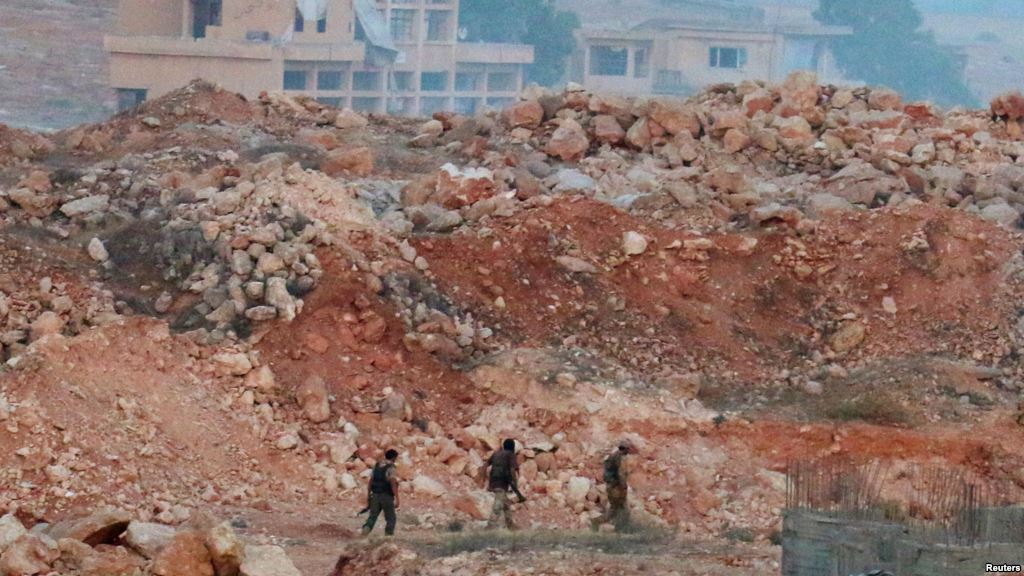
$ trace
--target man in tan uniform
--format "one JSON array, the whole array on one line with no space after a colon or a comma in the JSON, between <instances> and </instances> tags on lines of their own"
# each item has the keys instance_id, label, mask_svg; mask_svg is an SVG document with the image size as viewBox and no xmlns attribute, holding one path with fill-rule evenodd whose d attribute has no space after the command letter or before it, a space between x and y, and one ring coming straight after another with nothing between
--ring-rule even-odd
<instances>
[{"instance_id":1,"label":"man in tan uniform","mask_svg":"<svg viewBox=\"0 0 1024 576\"><path fill-rule=\"evenodd\" d=\"M503 522L507 530L515 530L516 526L511 515L509 493L512 492L518 495L520 502L525 500L518 488L518 462L515 450L515 440L506 438L503 442L502 449L496 451L490 456L481 469L481 476L487 478L488 490L494 494L494 503L491 516L488 522L488 528L496 528Z\"/></svg>"},{"instance_id":2,"label":"man in tan uniform","mask_svg":"<svg viewBox=\"0 0 1024 576\"><path fill-rule=\"evenodd\" d=\"M627 531L630 527L630 516L628 502L628 485L631 463L630 455L636 453L636 448L630 440L624 440L619 443L617 450L604 461L604 479L607 490L607 510L603 515L593 520L591 526L594 531L598 530L601 525L609 522L613 524L617 532Z\"/></svg>"}]
</instances>

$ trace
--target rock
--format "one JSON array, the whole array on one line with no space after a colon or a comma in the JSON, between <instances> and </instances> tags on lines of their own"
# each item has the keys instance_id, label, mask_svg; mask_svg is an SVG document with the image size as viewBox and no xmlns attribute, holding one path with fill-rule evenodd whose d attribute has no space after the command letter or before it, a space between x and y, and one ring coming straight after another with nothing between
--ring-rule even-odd
<instances>
[{"instance_id":1,"label":"rock","mask_svg":"<svg viewBox=\"0 0 1024 576\"><path fill-rule=\"evenodd\" d=\"M229 522L224 522L211 529L206 537L206 546L209 552L216 576L238 576L245 557L245 545L237 536Z\"/></svg>"},{"instance_id":2,"label":"rock","mask_svg":"<svg viewBox=\"0 0 1024 576\"><path fill-rule=\"evenodd\" d=\"M759 112L769 113L774 109L775 105L774 97L769 91L759 87L758 89L744 96L742 104L743 110L748 117L752 118Z\"/></svg>"},{"instance_id":3,"label":"rock","mask_svg":"<svg viewBox=\"0 0 1024 576\"><path fill-rule=\"evenodd\" d=\"M403 395L398 393L392 393L382 400L380 406L380 413L383 418L393 419L401 421L407 421L412 419L412 410L410 406Z\"/></svg>"},{"instance_id":4,"label":"rock","mask_svg":"<svg viewBox=\"0 0 1024 576\"><path fill-rule=\"evenodd\" d=\"M286 268L286 264L282 258L276 254L269 252L265 252L259 256L256 265L256 270L265 275L269 276L285 269Z\"/></svg>"},{"instance_id":5,"label":"rock","mask_svg":"<svg viewBox=\"0 0 1024 576\"><path fill-rule=\"evenodd\" d=\"M61 206L60 210L66 217L73 218L107 210L109 207L109 195L95 195L85 197L68 202Z\"/></svg>"},{"instance_id":6,"label":"rock","mask_svg":"<svg viewBox=\"0 0 1024 576\"><path fill-rule=\"evenodd\" d=\"M810 395L819 396L823 394L824 390L823 385L819 382L812 380L807 380L803 385L804 392Z\"/></svg>"},{"instance_id":7,"label":"rock","mask_svg":"<svg viewBox=\"0 0 1024 576\"><path fill-rule=\"evenodd\" d=\"M598 268L592 264L582 259L570 256L559 256L554 260L561 266L567 270L574 273L588 273L592 274L598 272Z\"/></svg>"},{"instance_id":8,"label":"rock","mask_svg":"<svg viewBox=\"0 0 1024 576\"><path fill-rule=\"evenodd\" d=\"M569 479L566 488L566 500L570 503L575 504L584 502L591 488L592 482L589 478L575 476Z\"/></svg>"},{"instance_id":9,"label":"rock","mask_svg":"<svg viewBox=\"0 0 1024 576\"><path fill-rule=\"evenodd\" d=\"M831 213L846 212L856 210L855 206L847 200L831 194L825 193L817 193L812 195L808 198L807 205L807 212L813 217L821 217Z\"/></svg>"},{"instance_id":10,"label":"rock","mask_svg":"<svg viewBox=\"0 0 1024 576\"><path fill-rule=\"evenodd\" d=\"M131 517L128 512L116 509L104 509L96 512L88 516L55 524L48 530L48 536L56 540L69 538L83 542L94 547L98 545L115 542L129 525Z\"/></svg>"},{"instance_id":11,"label":"rock","mask_svg":"<svg viewBox=\"0 0 1024 576\"><path fill-rule=\"evenodd\" d=\"M1016 121L1024 118L1024 96L1018 91L1015 91L999 95L991 101L990 109L993 116L1008 119L1012 121Z\"/></svg>"},{"instance_id":12,"label":"rock","mask_svg":"<svg viewBox=\"0 0 1024 576\"><path fill-rule=\"evenodd\" d=\"M128 526L122 539L131 549L147 559L153 559L171 542L175 535L175 529L161 524L132 521Z\"/></svg>"},{"instance_id":13,"label":"rock","mask_svg":"<svg viewBox=\"0 0 1024 576\"><path fill-rule=\"evenodd\" d=\"M63 539L58 542L58 546L60 555L59 564L62 568L73 570L76 576L137 576L143 573L145 560L121 547L105 547L101 549L95 549L81 542L71 539Z\"/></svg>"},{"instance_id":14,"label":"rock","mask_svg":"<svg viewBox=\"0 0 1024 576\"><path fill-rule=\"evenodd\" d=\"M619 144L625 139L626 133L618 121L614 116L606 115L599 115L594 117L593 122L593 130L594 138L597 142L605 144Z\"/></svg>"},{"instance_id":15,"label":"rock","mask_svg":"<svg viewBox=\"0 0 1024 576\"><path fill-rule=\"evenodd\" d=\"M845 323L829 339L829 345L834 352L841 354L852 350L860 345L866 337L866 328L859 322L850 321Z\"/></svg>"},{"instance_id":16,"label":"rock","mask_svg":"<svg viewBox=\"0 0 1024 576\"><path fill-rule=\"evenodd\" d=\"M874 88L871 92L868 98L869 109L878 110L884 111L891 110L901 110L903 105L901 95L897 92L887 88Z\"/></svg>"},{"instance_id":17,"label":"rock","mask_svg":"<svg viewBox=\"0 0 1024 576\"><path fill-rule=\"evenodd\" d=\"M294 298L289 293L287 287L287 281L279 277L274 277L267 280L265 298L266 302L277 310L280 317L288 322L294 320L297 314L297 305Z\"/></svg>"},{"instance_id":18,"label":"rock","mask_svg":"<svg viewBox=\"0 0 1024 576\"><path fill-rule=\"evenodd\" d=\"M176 534L169 544L161 550L153 561L151 571L154 576L215 576L210 554L206 546L205 539L200 533L193 531L186 531Z\"/></svg>"},{"instance_id":19,"label":"rock","mask_svg":"<svg viewBox=\"0 0 1024 576\"><path fill-rule=\"evenodd\" d=\"M555 131L545 148L545 152L550 156L559 158L565 161L574 161L580 159L589 148L589 140L585 132L578 122L566 118Z\"/></svg>"},{"instance_id":20,"label":"rock","mask_svg":"<svg viewBox=\"0 0 1024 576\"><path fill-rule=\"evenodd\" d=\"M495 192L495 181L493 172L486 168L470 168L460 169L451 163L447 163L439 170L436 186L436 201L447 209L456 209L471 205L483 199L492 197Z\"/></svg>"},{"instance_id":21,"label":"rock","mask_svg":"<svg viewBox=\"0 0 1024 576\"><path fill-rule=\"evenodd\" d=\"M734 154L739 152L747 148L752 143L752 139L746 131L739 129L730 129L725 135L723 139L724 148L727 153Z\"/></svg>"},{"instance_id":22,"label":"rock","mask_svg":"<svg viewBox=\"0 0 1024 576\"><path fill-rule=\"evenodd\" d=\"M45 336L60 334L63 330L65 326L65 322L60 315L52 311L45 311L32 322L30 332L30 341L35 341Z\"/></svg>"},{"instance_id":23,"label":"rock","mask_svg":"<svg viewBox=\"0 0 1024 576\"><path fill-rule=\"evenodd\" d=\"M475 491L464 494L463 497L457 499L454 506L455 509L467 515L472 519L478 521L488 520L490 516L493 505L493 495L487 492L479 491Z\"/></svg>"},{"instance_id":24,"label":"rock","mask_svg":"<svg viewBox=\"0 0 1024 576\"><path fill-rule=\"evenodd\" d=\"M245 387L260 390L266 392L274 391L276 381L274 373L270 367L264 365L257 369L252 371L247 374L244 383Z\"/></svg>"},{"instance_id":25,"label":"rock","mask_svg":"<svg viewBox=\"0 0 1024 576\"><path fill-rule=\"evenodd\" d=\"M643 254L646 250L648 246L648 242L646 238L640 234L634 231L628 231L624 233L622 244L624 253L629 256L633 256Z\"/></svg>"},{"instance_id":26,"label":"rock","mask_svg":"<svg viewBox=\"0 0 1024 576\"><path fill-rule=\"evenodd\" d=\"M365 127L370 123L367 119L351 109L346 107L337 114L334 123L335 127L343 129L352 128L360 128Z\"/></svg>"},{"instance_id":27,"label":"rock","mask_svg":"<svg viewBox=\"0 0 1024 576\"><path fill-rule=\"evenodd\" d=\"M562 169L557 172L554 177L555 181L554 186L554 192L571 192L575 191L590 192L596 190L597 185L594 179L576 169Z\"/></svg>"},{"instance_id":28,"label":"rock","mask_svg":"<svg viewBox=\"0 0 1024 576\"><path fill-rule=\"evenodd\" d=\"M357 177L366 177L373 173L374 167L374 155L372 149L368 147L355 147L357 148L337 149L328 152L325 158L321 163L320 170L329 176L351 175Z\"/></svg>"},{"instance_id":29,"label":"rock","mask_svg":"<svg viewBox=\"0 0 1024 576\"><path fill-rule=\"evenodd\" d=\"M239 208L242 201L241 195L236 189L230 189L214 194L210 199L210 205L217 215L225 215L235 213Z\"/></svg>"},{"instance_id":30,"label":"rock","mask_svg":"<svg viewBox=\"0 0 1024 576\"><path fill-rule=\"evenodd\" d=\"M147 116L142 119L141 123L147 127L155 129L161 127L162 123L160 119L156 117L152 116Z\"/></svg>"},{"instance_id":31,"label":"rock","mask_svg":"<svg viewBox=\"0 0 1024 576\"><path fill-rule=\"evenodd\" d=\"M7 514L0 518L0 554L11 544L20 537L28 533L19 520L12 514Z\"/></svg>"},{"instance_id":32,"label":"rock","mask_svg":"<svg viewBox=\"0 0 1024 576\"><path fill-rule=\"evenodd\" d=\"M253 368L252 364L247 354L239 352L237 353L230 353L226 352L213 355L212 360L217 369L217 372L222 375L243 376L249 373Z\"/></svg>"},{"instance_id":33,"label":"rock","mask_svg":"<svg viewBox=\"0 0 1024 576\"><path fill-rule=\"evenodd\" d=\"M245 552L245 559L240 568L240 576L302 576L283 549L277 546L247 546Z\"/></svg>"},{"instance_id":34,"label":"rock","mask_svg":"<svg viewBox=\"0 0 1024 576\"><path fill-rule=\"evenodd\" d=\"M20 207L31 216L39 218L45 218L52 214L56 207L56 200L50 195L36 192L27 188L17 188L9 193L9 199Z\"/></svg>"},{"instance_id":35,"label":"rock","mask_svg":"<svg viewBox=\"0 0 1024 576\"><path fill-rule=\"evenodd\" d=\"M625 139L630 145L639 150L646 150L650 149L653 143L653 137L651 131L651 121L645 117L637 120L629 129L626 133Z\"/></svg>"},{"instance_id":36,"label":"rock","mask_svg":"<svg viewBox=\"0 0 1024 576\"><path fill-rule=\"evenodd\" d=\"M297 434L293 432L289 432L280 436L274 445L280 450L290 450L295 448L300 444L301 440Z\"/></svg>"},{"instance_id":37,"label":"rock","mask_svg":"<svg viewBox=\"0 0 1024 576\"><path fill-rule=\"evenodd\" d=\"M323 379L315 375L307 378L296 392L296 397L305 415L311 422L318 423L326 422L331 416L327 387Z\"/></svg>"},{"instance_id":38,"label":"rock","mask_svg":"<svg viewBox=\"0 0 1024 576\"><path fill-rule=\"evenodd\" d=\"M27 176L18 182L17 188L26 189L35 193L42 194L52 190L52 184L48 173L40 170L33 170Z\"/></svg>"},{"instance_id":39,"label":"rock","mask_svg":"<svg viewBox=\"0 0 1024 576\"><path fill-rule=\"evenodd\" d=\"M700 136L702 129L702 125L699 115L690 107L681 100L677 99L655 99L650 102L649 118L662 127L668 134L675 135L686 132L695 138Z\"/></svg>"},{"instance_id":40,"label":"rock","mask_svg":"<svg viewBox=\"0 0 1024 576\"><path fill-rule=\"evenodd\" d=\"M443 497L447 492L447 488L439 482L427 476L421 474L416 476L412 483L413 489L416 493L434 497Z\"/></svg>"},{"instance_id":41,"label":"rock","mask_svg":"<svg viewBox=\"0 0 1024 576\"><path fill-rule=\"evenodd\" d=\"M894 298L890 296L887 296L882 298L882 307L885 312L894 315L898 313L898 308L896 302Z\"/></svg>"},{"instance_id":42,"label":"rock","mask_svg":"<svg viewBox=\"0 0 1024 576\"><path fill-rule=\"evenodd\" d=\"M431 137L435 139L443 134L444 130L444 124L437 120L432 119L421 125L419 129L419 135Z\"/></svg>"},{"instance_id":43,"label":"rock","mask_svg":"<svg viewBox=\"0 0 1024 576\"><path fill-rule=\"evenodd\" d=\"M1015 209L1004 201L998 201L984 207L980 212L980 216L986 220L998 223L1007 227L1012 227L1020 220L1020 214Z\"/></svg>"},{"instance_id":44,"label":"rock","mask_svg":"<svg viewBox=\"0 0 1024 576\"><path fill-rule=\"evenodd\" d=\"M545 115L543 106L538 101L521 101L506 107L501 114L501 118L504 124L509 128L515 128L522 127L533 129L537 128L543 120Z\"/></svg>"},{"instance_id":45,"label":"rock","mask_svg":"<svg viewBox=\"0 0 1024 576\"><path fill-rule=\"evenodd\" d=\"M780 106L780 114L785 117L806 114L813 112L817 106L820 95L820 87L817 80L817 76L811 71L795 71L788 76L780 88L781 101Z\"/></svg>"},{"instance_id":46,"label":"rock","mask_svg":"<svg viewBox=\"0 0 1024 576\"><path fill-rule=\"evenodd\" d=\"M97 237L92 238L87 247L87 251L89 255L94 261L101 262L105 262L109 260L109 254L105 247L104 243Z\"/></svg>"},{"instance_id":47,"label":"rock","mask_svg":"<svg viewBox=\"0 0 1024 576\"><path fill-rule=\"evenodd\" d=\"M32 576L49 572L52 565L59 557L60 553L55 542L48 537L31 534L26 534L21 536L9 545L0 557L0 573L4 576Z\"/></svg>"}]
</instances>

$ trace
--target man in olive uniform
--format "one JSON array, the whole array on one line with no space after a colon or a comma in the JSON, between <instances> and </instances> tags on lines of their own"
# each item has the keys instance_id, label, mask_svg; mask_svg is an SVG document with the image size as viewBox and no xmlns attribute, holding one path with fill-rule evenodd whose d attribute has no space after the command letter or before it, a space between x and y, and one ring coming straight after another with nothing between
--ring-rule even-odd
<instances>
[{"instance_id":1,"label":"man in olive uniform","mask_svg":"<svg viewBox=\"0 0 1024 576\"><path fill-rule=\"evenodd\" d=\"M507 439L503 441L502 449L496 451L490 456L481 469L481 475L487 478L489 491L494 494L494 503L491 516L488 522L488 528L497 528L502 520L506 528L514 531L516 527L510 511L509 492L513 492L519 496L520 502L525 501L518 488L518 465L515 440Z\"/></svg>"},{"instance_id":2,"label":"man in olive uniform","mask_svg":"<svg viewBox=\"0 0 1024 576\"><path fill-rule=\"evenodd\" d=\"M369 516L362 529L363 536L368 535L373 529L379 516L383 512L385 519L385 535L390 536L394 535L397 520L396 515L396 509L400 507L397 474L395 468L395 464L399 454L395 449L389 449L385 454L385 461L376 463L373 469L368 486L368 500Z\"/></svg>"},{"instance_id":3,"label":"man in olive uniform","mask_svg":"<svg viewBox=\"0 0 1024 576\"><path fill-rule=\"evenodd\" d=\"M617 450L604 461L604 473L603 478L606 484L607 492L607 509L605 513L592 521L592 529L596 531L601 525L609 522L613 524L617 532L627 531L630 526L630 514L627 500L628 492L628 483L630 472L630 455L636 452L635 446L628 440L624 440L619 443Z\"/></svg>"}]
</instances>

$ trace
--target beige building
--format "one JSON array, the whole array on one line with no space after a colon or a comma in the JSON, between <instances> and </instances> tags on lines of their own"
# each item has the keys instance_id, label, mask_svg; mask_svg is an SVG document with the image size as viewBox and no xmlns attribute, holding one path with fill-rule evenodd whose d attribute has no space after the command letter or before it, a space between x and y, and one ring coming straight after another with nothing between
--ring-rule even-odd
<instances>
[{"instance_id":1,"label":"beige building","mask_svg":"<svg viewBox=\"0 0 1024 576\"><path fill-rule=\"evenodd\" d=\"M360 111L425 116L444 109L470 114L485 106L499 107L514 100L523 87L525 66L533 62L532 46L458 42L458 0L120 0L116 33L104 39L110 56L111 84L116 91L122 109L176 89L199 77L254 98L262 91L282 90L309 95L333 106L350 106Z\"/></svg>"},{"instance_id":2,"label":"beige building","mask_svg":"<svg viewBox=\"0 0 1024 576\"><path fill-rule=\"evenodd\" d=\"M680 0L669 6L649 0L588 0L583 29L578 33L579 49L574 59L573 78L591 90L630 96L657 94L690 94L705 86L718 83L736 83L746 80L780 81L794 70L807 69L816 71L822 81L840 81L840 75L835 67L829 47L832 38L851 33L847 28L820 25L811 18L810 12L709 0ZM562 0L562 4L577 4L578 0Z\"/></svg>"}]
</instances>

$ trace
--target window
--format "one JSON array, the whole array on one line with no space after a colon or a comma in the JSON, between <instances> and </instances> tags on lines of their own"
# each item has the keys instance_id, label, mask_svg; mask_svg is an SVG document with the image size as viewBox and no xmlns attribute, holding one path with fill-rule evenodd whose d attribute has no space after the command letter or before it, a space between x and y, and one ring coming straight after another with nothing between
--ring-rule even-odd
<instances>
[{"instance_id":1,"label":"window","mask_svg":"<svg viewBox=\"0 0 1024 576\"><path fill-rule=\"evenodd\" d=\"M135 107L145 102L147 95L147 90L143 89L117 89L117 103L119 111L124 111Z\"/></svg>"},{"instance_id":2,"label":"window","mask_svg":"<svg viewBox=\"0 0 1024 576\"><path fill-rule=\"evenodd\" d=\"M445 91L447 88L447 84L448 74L445 72L423 72L421 75L421 91Z\"/></svg>"},{"instance_id":3,"label":"window","mask_svg":"<svg viewBox=\"0 0 1024 576\"><path fill-rule=\"evenodd\" d=\"M626 76L628 65L628 52L625 47L615 46L592 46L590 50L590 74L601 76Z\"/></svg>"},{"instance_id":4,"label":"window","mask_svg":"<svg viewBox=\"0 0 1024 576\"><path fill-rule=\"evenodd\" d=\"M456 75L455 86L455 90L462 92L470 92L480 90L482 85L482 72L458 72Z\"/></svg>"},{"instance_id":5,"label":"window","mask_svg":"<svg viewBox=\"0 0 1024 576\"><path fill-rule=\"evenodd\" d=\"M647 78L650 74L650 49L647 47L636 47L634 54L634 76L637 78Z\"/></svg>"},{"instance_id":6,"label":"window","mask_svg":"<svg viewBox=\"0 0 1024 576\"><path fill-rule=\"evenodd\" d=\"M307 86L307 71L302 71L286 70L284 73L284 90L305 90Z\"/></svg>"},{"instance_id":7,"label":"window","mask_svg":"<svg viewBox=\"0 0 1024 576\"><path fill-rule=\"evenodd\" d=\"M391 73L392 74L389 80L391 90L398 92L408 92L415 91L414 76L414 72L403 71Z\"/></svg>"},{"instance_id":8,"label":"window","mask_svg":"<svg viewBox=\"0 0 1024 576\"><path fill-rule=\"evenodd\" d=\"M357 91L377 91L381 89L381 75L379 72L365 71L358 71L353 73L353 89Z\"/></svg>"},{"instance_id":9,"label":"window","mask_svg":"<svg viewBox=\"0 0 1024 576\"><path fill-rule=\"evenodd\" d=\"M747 62L747 48L716 47L710 49L709 65L713 68L719 68L736 69L743 68Z\"/></svg>"},{"instance_id":10,"label":"window","mask_svg":"<svg viewBox=\"0 0 1024 576\"><path fill-rule=\"evenodd\" d=\"M326 106L337 108L341 108L343 105L343 99L339 97L322 97L317 99L318 102Z\"/></svg>"},{"instance_id":11,"label":"window","mask_svg":"<svg viewBox=\"0 0 1024 576\"><path fill-rule=\"evenodd\" d=\"M456 113L467 116L471 116L475 114L479 107L479 99L473 98L456 98L454 107Z\"/></svg>"},{"instance_id":12,"label":"window","mask_svg":"<svg viewBox=\"0 0 1024 576\"><path fill-rule=\"evenodd\" d=\"M415 98L405 97L400 98L392 98L388 100L387 110L389 114L397 116L410 115L414 113L415 107Z\"/></svg>"},{"instance_id":13,"label":"window","mask_svg":"<svg viewBox=\"0 0 1024 576\"><path fill-rule=\"evenodd\" d=\"M427 35L426 40L436 42L443 41L447 41L451 39L451 32L449 22L450 22L451 12L442 10L430 10L426 12Z\"/></svg>"},{"instance_id":14,"label":"window","mask_svg":"<svg viewBox=\"0 0 1024 576\"><path fill-rule=\"evenodd\" d=\"M517 77L515 73L505 72L491 73L488 77L488 91L493 92L504 92L515 91L518 89L517 84Z\"/></svg>"},{"instance_id":15,"label":"window","mask_svg":"<svg viewBox=\"0 0 1024 576\"><path fill-rule=\"evenodd\" d=\"M380 111L382 101L380 98L368 97L357 97L352 99L352 108L357 111L361 112L376 113Z\"/></svg>"},{"instance_id":16,"label":"window","mask_svg":"<svg viewBox=\"0 0 1024 576\"><path fill-rule=\"evenodd\" d=\"M317 20L317 33L325 33L327 30L327 20L325 16Z\"/></svg>"},{"instance_id":17,"label":"window","mask_svg":"<svg viewBox=\"0 0 1024 576\"><path fill-rule=\"evenodd\" d=\"M421 106L420 115L424 117L429 117L438 112L450 111L451 107L447 98L439 97L426 97L421 99Z\"/></svg>"},{"instance_id":18,"label":"window","mask_svg":"<svg viewBox=\"0 0 1024 576\"><path fill-rule=\"evenodd\" d=\"M391 17L390 28L392 39L400 42L413 40L413 33L415 10L396 9L391 11Z\"/></svg>"},{"instance_id":19,"label":"window","mask_svg":"<svg viewBox=\"0 0 1024 576\"><path fill-rule=\"evenodd\" d=\"M343 73L340 71L319 71L317 75L317 89L330 91L343 89Z\"/></svg>"},{"instance_id":20,"label":"window","mask_svg":"<svg viewBox=\"0 0 1024 576\"><path fill-rule=\"evenodd\" d=\"M222 0L210 0L209 5L208 24L211 26L222 26L222 13L223 11Z\"/></svg>"},{"instance_id":21,"label":"window","mask_svg":"<svg viewBox=\"0 0 1024 576\"><path fill-rule=\"evenodd\" d=\"M305 27L305 20L303 15L297 7L295 11L294 22L294 32L303 32Z\"/></svg>"}]
</instances>

